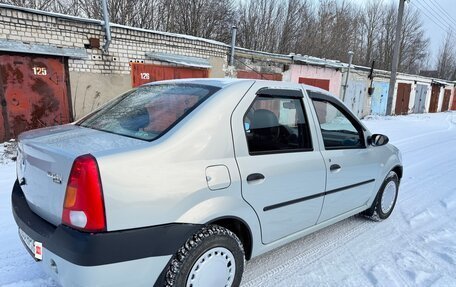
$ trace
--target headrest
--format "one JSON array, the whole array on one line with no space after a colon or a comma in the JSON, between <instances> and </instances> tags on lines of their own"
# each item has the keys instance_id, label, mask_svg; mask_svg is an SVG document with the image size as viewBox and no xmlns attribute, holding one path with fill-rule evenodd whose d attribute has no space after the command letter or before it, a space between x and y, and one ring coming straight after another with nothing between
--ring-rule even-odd
<instances>
[{"instance_id":1,"label":"headrest","mask_svg":"<svg viewBox=\"0 0 456 287\"><path fill-rule=\"evenodd\" d=\"M276 127L279 125L277 116L276 116L272 111L264 109L259 109L254 112L253 120L251 124L251 129L258 129Z\"/></svg>"}]
</instances>

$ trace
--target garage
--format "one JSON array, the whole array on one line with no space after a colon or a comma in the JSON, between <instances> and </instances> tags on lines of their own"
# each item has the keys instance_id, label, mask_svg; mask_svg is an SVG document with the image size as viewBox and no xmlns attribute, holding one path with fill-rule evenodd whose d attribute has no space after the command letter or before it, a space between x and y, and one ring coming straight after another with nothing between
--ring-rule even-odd
<instances>
[{"instance_id":1,"label":"garage","mask_svg":"<svg viewBox=\"0 0 456 287\"><path fill-rule=\"evenodd\" d=\"M396 98L395 113L397 115L404 115L408 114L409 109L409 105L411 88L411 84L402 83L398 83L397 94Z\"/></svg>"},{"instance_id":2,"label":"garage","mask_svg":"<svg viewBox=\"0 0 456 287\"><path fill-rule=\"evenodd\" d=\"M299 78L298 82L303 84L310 85L316 87L321 88L327 91L329 91L330 84L330 80L326 79L310 78L303 77L299 77Z\"/></svg>"},{"instance_id":3,"label":"garage","mask_svg":"<svg viewBox=\"0 0 456 287\"><path fill-rule=\"evenodd\" d=\"M282 81L282 74L278 73L261 73L256 71L252 71L238 70L237 73L237 78L252 79L258 79L269 80Z\"/></svg>"},{"instance_id":4,"label":"garage","mask_svg":"<svg viewBox=\"0 0 456 287\"><path fill-rule=\"evenodd\" d=\"M166 80L190 78L209 78L209 70L212 66L207 59L187 56L164 53L146 53L146 59L155 62L153 63L131 63L132 86L135 87L151 82Z\"/></svg>"},{"instance_id":5,"label":"garage","mask_svg":"<svg viewBox=\"0 0 456 287\"><path fill-rule=\"evenodd\" d=\"M424 113L425 111L425 105L428 86L423 84L417 84L416 87L415 92L416 90L415 96L414 109L414 113Z\"/></svg>"},{"instance_id":6,"label":"garage","mask_svg":"<svg viewBox=\"0 0 456 287\"><path fill-rule=\"evenodd\" d=\"M442 106L441 110L442 112L447 111L449 110L450 104L451 90L449 89L445 89L444 91L444 95L443 99Z\"/></svg>"},{"instance_id":7,"label":"garage","mask_svg":"<svg viewBox=\"0 0 456 287\"><path fill-rule=\"evenodd\" d=\"M0 100L1 104L0 123L0 141L8 140L12 138L16 138L21 132L32 129L68 123L72 120L71 107L71 102L69 99L69 94L67 64L67 58L60 56L37 55L8 53L0 56Z\"/></svg>"},{"instance_id":8,"label":"garage","mask_svg":"<svg viewBox=\"0 0 456 287\"><path fill-rule=\"evenodd\" d=\"M429 113L436 113L438 108L439 99L440 93L440 85L433 83L432 85L431 96L430 100Z\"/></svg>"}]
</instances>

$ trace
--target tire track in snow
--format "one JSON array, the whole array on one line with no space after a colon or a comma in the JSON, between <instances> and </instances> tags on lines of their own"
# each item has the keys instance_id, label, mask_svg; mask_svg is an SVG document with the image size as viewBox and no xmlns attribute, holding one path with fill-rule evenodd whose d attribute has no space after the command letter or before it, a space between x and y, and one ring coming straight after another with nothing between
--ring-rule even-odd
<instances>
[{"instance_id":1,"label":"tire track in snow","mask_svg":"<svg viewBox=\"0 0 456 287\"><path fill-rule=\"evenodd\" d=\"M368 230L375 227L376 223L360 216L351 217L333 225L329 226L322 230L316 232L294 242L293 251L303 250L296 255L277 265L273 268L252 279L248 277L254 276L255 271L251 271L250 268L255 268L262 262L254 262L259 261L265 257L271 257L275 260L283 259L284 255L281 251L284 247L269 252L264 255L260 256L258 260L253 260L247 267L243 282L242 287L258 286L271 285L271 279L282 273L286 270L286 274L294 274L292 270L301 269L305 266L309 265L345 245ZM282 255L273 258L273 253L278 253ZM337 237L333 236L337 233Z\"/></svg>"}]
</instances>

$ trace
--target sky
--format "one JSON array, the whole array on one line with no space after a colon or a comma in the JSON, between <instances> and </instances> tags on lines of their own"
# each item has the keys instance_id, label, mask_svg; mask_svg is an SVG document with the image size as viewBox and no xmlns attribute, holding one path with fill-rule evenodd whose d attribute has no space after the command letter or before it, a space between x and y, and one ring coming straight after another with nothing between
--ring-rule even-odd
<instances>
[{"instance_id":1,"label":"sky","mask_svg":"<svg viewBox=\"0 0 456 287\"><path fill-rule=\"evenodd\" d=\"M430 38L430 43L429 50L431 54L431 59L430 64L435 64L437 55L440 45L444 40L446 36L446 29L450 28L455 33L453 34L456 38L456 0L408 0L406 3L406 9L415 9L419 10L426 33L426 37ZM392 3L398 6L400 0L373 0L376 1L382 1L385 3ZM344 0L360 4L366 3L371 0ZM446 14L441 10L445 10Z\"/></svg>"}]
</instances>

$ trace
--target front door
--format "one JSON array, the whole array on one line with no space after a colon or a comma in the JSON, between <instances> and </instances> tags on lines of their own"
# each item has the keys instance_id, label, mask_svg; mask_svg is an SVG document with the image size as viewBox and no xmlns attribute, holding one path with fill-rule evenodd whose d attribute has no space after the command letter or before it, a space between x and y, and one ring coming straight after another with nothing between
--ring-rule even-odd
<instances>
[{"instance_id":1,"label":"front door","mask_svg":"<svg viewBox=\"0 0 456 287\"><path fill-rule=\"evenodd\" d=\"M321 152L325 161L327 170L327 179L323 209L320 217L318 223L325 221L367 204L367 201L371 198L375 182L381 170L378 162L380 162L379 154L372 150L372 147L366 147L364 137L363 129L359 122L338 103L328 97L325 98L318 95L318 93L308 92L314 104L322 136Z\"/></svg>"},{"instance_id":2,"label":"front door","mask_svg":"<svg viewBox=\"0 0 456 287\"><path fill-rule=\"evenodd\" d=\"M266 244L309 227L315 225L322 208L326 174L323 160L319 150L315 135L315 125L309 125L307 112L309 108L308 103L302 102L302 90L291 90L292 85L280 82L280 88L269 89L260 83L255 83L232 114L232 128L236 158L239 167L242 180L242 194L245 200L254 208L261 224L262 242Z\"/></svg>"}]
</instances>

